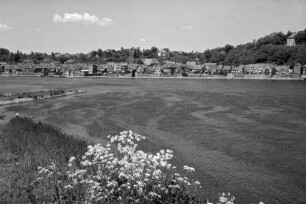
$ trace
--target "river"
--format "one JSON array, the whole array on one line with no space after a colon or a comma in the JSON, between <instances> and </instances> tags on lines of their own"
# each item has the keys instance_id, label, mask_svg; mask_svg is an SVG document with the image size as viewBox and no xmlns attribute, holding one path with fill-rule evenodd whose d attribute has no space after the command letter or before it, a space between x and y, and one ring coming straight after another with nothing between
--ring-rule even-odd
<instances>
[{"instance_id":1,"label":"river","mask_svg":"<svg viewBox=\"0 0 306 204\"><path fill-rule=\"evenodd\" d=\"M185 164L196 168L196 173L189 176L200 181L206 190L209 197L218 192L229 192L235 196L237 203L255 203L261 201L268 203L306 203L306 83L302 81L235 80L148 79L52 79L35 81L28 79L21 81L17 79L5 82L5 87L10 87L9 83L14 83L14 87L22 86L35 89L61 88L83 89L84 93L68 98L61 98L10 106L5 111L13 113L17 111L21 114L28 115L61 127L64 131L90 138L94 138L103 142L108 134L115 134L122 130L129 129L146 136L147 140L139 146L145 151L155 152L161 149L173 149L175 156L172 162L180 169ZM0 91L6 92L4 87Z\"/></svg>"}]
</instances>

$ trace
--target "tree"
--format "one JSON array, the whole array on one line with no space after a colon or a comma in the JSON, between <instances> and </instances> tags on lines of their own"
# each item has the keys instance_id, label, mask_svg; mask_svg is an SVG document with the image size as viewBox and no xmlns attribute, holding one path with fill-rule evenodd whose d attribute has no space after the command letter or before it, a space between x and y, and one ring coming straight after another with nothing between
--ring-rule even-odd
<instances>
[{"instance_id":1,"label":"tree","mask_svg":"<svg viewBox=\"0 0 306 204\"><path fill-rule=\"evenodd\" d=\"M158 48L153 46L151 49L152 57L157 57L158 49Z\"/></svg>"},{"instance_id":2,"label":"tree","mask_svg":"<svg viewBox=\"0 0 306 204\"><path fill-rule=\"evenodd\" d=\"M15 53L13 55L13 61L15 62L19 62L19 61L21 57L19 52Z\"/></svg>"},{"instance_id":3,"label":"tree","mask_svg":"<svg viewBox=\"0 0 306 204\"><path fill-rule=\"evenodd\" d=\"M207 63L210 59L211 55L211 51L208 49L206 50L205 50L203 54L204 55L204 59Z\"/></svg>"},{"instance_id":4,"label":"tree","mask_svg":"<svg viewBox=\"0 0 306 204\"><path fill-rule=\"evenodd\" d=\"M107 51L106 52L106 56L107 58L111 58L113 56L111 51L109 50Z\"/></svg>"},{"instance_id":5,"label":"tree","mask_svg":"<svg viewBox=\"0 0 306 204\"><path fill-rule=\"evenodd\" d=\"M61 55L56 59L62 63L64 63L70 59L64 55Z\"/></svg>"},{"instance_id":6,"label":"tree","mask_svg":"<svg viewBox=\"0 0 306 204\"><path fill-rule=\"evenodd\" d=\"M43 60L44 57L42 53L36 52L35 52L33 56L33 59L35 62Z\"/></svg>"},{"instance_id":7,"label":"tree","mask_svg":"<svg viewBox=\"0 0 306 204\"><path fill-rule=\"evenodd\" d=\"M94 49L93 52L92 50L90 54L91 58L92 58L96 56L97 54L97 53Z\"/></svg>"},{"instance_id":8,"label":"tree","mask_svg":"<svg viewBox=\"0 0 306 204\"><path fill-rule=\"evenodd\" d=\"M226 53L229 53L231 49L232 50L234 47L234 46L227 44L226 46L225 44L225 49L224 49Z\"/></svg>"},{"instance_id":9,"label":"tree","mask_svg":"<svg viewBox=\"0 0 306 204\"><path fill-rule=\"evenodd\" d=\"M87 62L87 59L85 54L84 53L80 53L78 56L78 61L84 63L82 62Z\"/></svg>"},{"instance_id":10,"label":"tree","mask_svg":"<svg viewBox=\"0 0 306 204\"><path fill-rule=\"evenodd\" d=\"M297 33L296 38L296 43L299 44L306 44L306 29L303 31L301 31Z\"/></svg>"},{"instance_id":11,"label":"tree","mask_svg":"<svg viewBox=\"0 0 306 204\"><path fill-rule=\"evenodd\" d=\"M169 48L164 48L162 49L166 51L166 52L170 52Z\"/></svg>"},{"instance_id":12,"label":"tree","mask_svg":"<svg viewBox=\"0 0 306 204\"><path fill-rule=\"evenodd\" d=\"M97 52L96 52L99 57L102 57L103 56L103 52L102 49L98 49Z\"/></svg>"},{"instance_id":13,"label":"tree","mask_svg":"<svg viewBox=\"0 0 306 204\"><path fill-rule=\"evenodd\" d=\"M0 48L0 57L7 55L10 53L8 49L2 48Z\"/></svg>"},{"instance_id":14,"label":"tree","mask_svg":"<svg viewBox=\"0 0 306 204\"><path fill-rule=\"evenodd\" d=\"M287 38L293 33L289 30L286 35Z\"/></svg>"},{"instance_id":15,"label":"tree","mask_svg":"<svg viewBox=\"0 0 306 204\"><path fill-rule=\"evenodd\" d=\"M51 54L51 59L54 60L55 60L55 55L53 51Z\"/></svg>"},{"instance_id":16,"label":"tree","mask_svg":"<svg viewBox=\"0 0 306 204\"><path fill-rule=\"evenodd\" d=\"M140 58L142 55L142 51L141 53L140 47L137 47L135 50L134 54L134 58Z\"/></svg>"},{"instance_id":17,"label":"tree","mask_svg":"<svg viewBox=\"0 0 306 204\"><path fill-rule=\"evenodd\" d=\"M256 44L258 48L262 46L263 45L273 44L274 45L285 45L286 43L287 38L286 35L281 32L277 32L279 33L271 33L271 34L266 36L259 39L258 40Z\"/></svg>"}]
</instances>

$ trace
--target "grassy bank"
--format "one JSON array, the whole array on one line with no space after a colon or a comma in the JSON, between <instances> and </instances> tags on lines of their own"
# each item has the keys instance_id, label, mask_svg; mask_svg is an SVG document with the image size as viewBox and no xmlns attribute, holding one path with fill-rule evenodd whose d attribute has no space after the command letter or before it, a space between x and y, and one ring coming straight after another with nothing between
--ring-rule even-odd
<instances>
[{"instance_id":1,"label":"grassy bank","mask_svg":"<svg viewBox=\"0 0 306 204\"><path fill-rule=\"evenodd\" d=\"M137 143L146 138L131 131L124 131L115 136L108 136L109 141L104 148L100 143L93 146L86 142L64 134L58 129L40 122L36 122L29 118L15 118L0 129L0 203L186 203L186 204L207 203L213 204L218 203L218 204L233 203L234 199L230 194L222 193L211 203L204 198L208 196L204 194L200 182L187 178L186 175L195 171L195 168L184 165L183 169L186 172L182 174L177 173L175 166L168 162L173 158L173 150L159 150L156 154L147 153L137 149Z\"/></svg>"},{"instance_id":2,"label":"grassy bank","mask_svg":"<svg viewBox=\"0 0 306 204\"><path fill-rule=\"evenodd\" d=\"M106 148L100 145L90 146L85 142L64 134L58 129L40 122L36 122L28 118L15 118L1 128L0 142L1 146L0 169L0 203L100 203L134 203L135 199L139 203L194 203L198 199L195 190L199 184L197 180L194 184L186 178L172 172L172 165L166 162L173 157L171 150L162 150L155 155L147 154L142 151L136 151L136 142L145 138L131 132L121 132L119 136L110 137L110 142ZM194 171L192 167L183 166L188 171ZM119 148L111 151L111 146Z\"/></svg>"},{"instance_id":3,"label":"grassy bank","mask_svg":"<svg viewBox=\"0 0 306 204\"><path fill-rule=\"evenodd\" d=\"M1 148L0 149L0 172L1 176L0 181L0 203L28 203L34 200L33 196L34 182L37 176L37 167L49 165L52 161L62 168L66 168L67 162L72 155L76 157L82 155L86 151L87 145L86 141L79 140L70 136L63 134L60 130L48 125L25 118L16 118L11 120L8 124L1 128L0 141Z\"/></svg>"}]
</instances>

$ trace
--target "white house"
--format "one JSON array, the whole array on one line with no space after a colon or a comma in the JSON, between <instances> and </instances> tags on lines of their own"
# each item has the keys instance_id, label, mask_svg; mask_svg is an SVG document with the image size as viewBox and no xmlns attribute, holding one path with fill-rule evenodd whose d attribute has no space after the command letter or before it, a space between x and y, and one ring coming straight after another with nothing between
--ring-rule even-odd
<instances>
[{"instance_id":1,"label":"white house","mask_svg":"<svg viewBox=\"0 0 306 204\"><path fill-rule=\"evenodd\" d=\"M295 46L296 45L295 38L297 34L298 33L292 33L287 39L287 45L290 46Z\"/></svg>"}]
</instances>

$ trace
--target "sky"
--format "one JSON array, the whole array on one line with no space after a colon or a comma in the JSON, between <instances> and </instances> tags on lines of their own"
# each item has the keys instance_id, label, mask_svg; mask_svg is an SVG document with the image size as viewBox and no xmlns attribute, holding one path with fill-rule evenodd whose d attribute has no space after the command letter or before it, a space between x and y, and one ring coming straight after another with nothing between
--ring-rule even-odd
<instances>
[{"instance_id":1,"label":"sky","mask_svg":"<svg viewBox=\"0 0 306 204\"><path fill-rule=\"evenodd\" d=\"M234 46L249 42L274 32L300 31L306 29L306 0L0 0L0 46L15 52L19 50L26 53L33 51L49 53L53 52L86 53L101 48L102 50L138 47L142 49L147 49L153 46L179 51L202 51L230 44Z\"/></svg>"}]
</instances>

